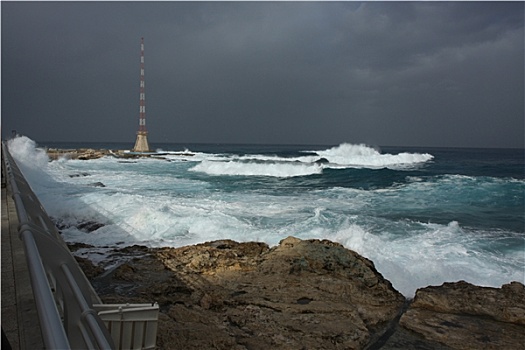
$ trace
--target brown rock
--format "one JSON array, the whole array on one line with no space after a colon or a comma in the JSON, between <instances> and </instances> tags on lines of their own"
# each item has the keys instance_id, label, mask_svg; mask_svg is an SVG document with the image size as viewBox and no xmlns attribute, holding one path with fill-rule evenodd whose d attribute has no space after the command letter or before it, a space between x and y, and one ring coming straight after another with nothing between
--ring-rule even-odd
<instances>
[{"instance_id":1,"label":"brown rock","mask_svg":"<svg viewBox=\"0 0 525 350\"><path fill-rule=\"evenodd\" d=\"M429 349L451 348L456 349L523 349L525 345L525 286L515 281L500 288L491 288L475 286L463 281L455 283L445 283L441 286L424 288L417 291L414 301L406 313L401 317L399 333L394 335L384 348L388 349L401 348L394 344L400 339L409 335L425 343Z\"/></svg>"},{"instance_id":2,"label":"brown rock","mask_svg":"<svg viewBox=\"0 0 525 350\"><path fill-rule=\"evenodd\" d=\"M103 149L97 149L82 148L78 149L48 149L47 152L48 157L52 160L56 160L63 157L69 159L75 159L84 160L97 159L105 156L110 154L109 150Z\"/></svg>"},{"instance_id":3,"label":"brown rock","mask_svg":"<svg viewBox=\"0 0 525 350\"><path fill-rule=\"evenodd\" d=\"M271 250L263 243L239 243L231 241L222 241L175 249L167 248L161 249L157 254L168 268L175 272L192 290L192 300L199 309L188 310L179 305L170 308L170 315L181 322L192 318L181 314L188 311L199 320L206 309L206 328L201 322L198 333L215 334L214 340L231 348L232 336L237 345L252 349L280 348L285 349L333 349L337 348L358 349L365 347L372 339L374 334L384 332L389 321L395 317L404 302L404 298L377 272L371 262L333 242L313 240L305 241L290 237ZM188 338L184 348L193 349L192 340L199 335L191 331L179 333L179 339ZM211 348L210 344L201 344L200 348Z\"/></svg>"},{"instance_id":4,"label":"brown rock","mask_svg":"<svg viewBox=\"0 0 525 350\"><path fill-rule=\"evenodd\" d=\"M95 265L88 259L76 256L74 257L88 279L90 280L98 276L104 272L104 270L102 267Z\"/></svg>"},{"instance_id":5,"label":"brown rock","mask_svg":"<svg viewBox=\"0 0 525 350\"><path fill-rule=\"evenodd\" d=\"M120 266L93 279L93 285L105 303L133 303L158 302L161 308L157 341L158 349L410 349L436 350L465 349L523 349L525 329L525 287L516 281L499 288L484 288L461 282L420 289L411 305L407 308L407 301L376 271L372 262L334 242L315 240L305 240L289 237L272 249L263 243L240 243L229 240L215 241L188 247L151 249L141 246L127 247L114 252L111 257L118 259L129 258Z\"/></svg>"}]
</instances>

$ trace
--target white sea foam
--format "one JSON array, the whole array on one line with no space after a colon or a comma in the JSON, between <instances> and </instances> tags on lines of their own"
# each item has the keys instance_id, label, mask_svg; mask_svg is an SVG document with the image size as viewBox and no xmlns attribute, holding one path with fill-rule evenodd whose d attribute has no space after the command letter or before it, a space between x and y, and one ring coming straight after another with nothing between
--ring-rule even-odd
<instances>
[{"instance_id":1,"label":"white sea foam","mask_svg":"<svg viewBox=\"0 0 525 350\"><path fill-rule=\"evenodd\" d=\"M481 248L483 241L489 244L490 237L480 237L474 232L467 232L461 228L457 222L452 222L447 225L427 224L421 224L422 230L418 233L396 238L384 233L371 234L366 228L354 225L337 233L334 239L351 249L372 260L379 271L393 283L394 287L408 297L413 296L416 289L428 285L439 285L446 281L455 281L464 280L477 285L498 287L513 280L524 281L524 273L521 267L524 262L523 256L508 254L505 258L505 264L498 260L503 257L498 254L489 254ZM513 261L514 268L508 268L509 261Z\"/></svg>"},{"instance_id":2,"label":"white sea foam","mask_svg":"<svg viewBox=\"0 0 525 350\"><path fill-rule=\"evenodd\" d=\"M8 140L7 144L9 151L16 161L18 166L26 178L32 186L39 184L45 186L45 183L49 181L46 171L49 159L46 153L43 149L39 149L34 141L25 136L21 136Z\"/></svg>"},{"instance_id":3,"label":"white sea foam","mask_svg":"<svg viewBox=\"0 0 525 350\"><path fill-rule=\"evenodd\" d=\"M205 173L211 175L267 176L278 177L291 177L321 174L324 168L331 168L342 169L350 167L355 168L390 168L399 169L421 164L433 159L433 155L416 153L382 154L373 148L363 145L344 144L322 151L311 151L319 156L312 155L286 158L272 155L246 155L240 156L208 155L204 158L202 153L194 160L201 160L201 162L195 165L191 170ZM327 163L314 163L322 158L326 159Z\"/></svg>"},{"instance_id":4,"label":"white sea foam","mask_svg":"<svg viewBox=\"0 0 525 350\"><path fill-rule=\"evenodd\" d=\"M249 162L229 161L225 162L213 161L207 161L206 159L189 170L203 172L210 175L230 175L253 176L265 176L280 177L284 178L289 177L303 176L322 173L322 166L315 164L305 164L288 162L272 163L261 163Z\"/></svg>"},{"instance_id":5,"label":"white sea foam","mask_svg":"<svg viewBox=\"0 0 525 350\"><path fill-rule=\"evenodd\" d=\"M397 167L419 164L432 160L433 156L429 154L409 153L404 152L395 155L389 154L382 154L375 149L362 144L359 145L344 143L340 145L323 151L315 151L318 155L328 160L329 162L345 166L370 168Z\"/></svg>"}]
</instances>

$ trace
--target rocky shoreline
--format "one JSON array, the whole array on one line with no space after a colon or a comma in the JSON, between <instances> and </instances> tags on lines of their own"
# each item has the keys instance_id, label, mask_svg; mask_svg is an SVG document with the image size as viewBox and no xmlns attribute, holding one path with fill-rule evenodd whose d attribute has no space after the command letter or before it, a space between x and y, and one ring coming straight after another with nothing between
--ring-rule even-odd
<instances>
[{"instance_id":1,"label":"rocky shoreline","mask_svg":"<svg viewBox=\"0 0 525 350\"><path fill-rule=\"evenodd\" d=\"M158 302L161 308L157 341L158 349L445 349L523 349L525 344L525 285L515 281L498 288L479 287L463 281L419 289L413 300L406 300L375 268L373 262L338 244L327 240L303 240L289 236L272 249L263 243L254 242L240 243L229 240L217 241L179 248L150 248L139 246L116 249L109 258L126 262L107 270L80 257L76 258L104 303L137 303ZM69 246L73 252L79 247Z\"/></svg>"},{"instance_id":2,"label":"rocky shoreline","mask_svg":"<svg viewBox=\"0 0 525 350\"><path fill-rule=\"evenodd\" d=\"M150 152L152 153L131 153L127 150L119 150L97 149L88 148L70 149L47 148L46 152L50 160L57 160L61 158L84 160L98 159L107 156L125 159L148 158L155 158L164 159L162 156L168 153ZM168 154L177 156L190 157L194 155L192 152L181 152L175 153L171 152Z\"/></svg>"},{"instance_id":3,"label":"rocky shoreline","mask_svg":"<svg viewBox=\"0 0 525 350\"><path fill-rule=\"evenodd\" d=\"M93 149L89 148L71 149L62 149L50 148L45 150L50 160L56 160L60 158L75 159L86 160L93 159L97 159L106 156L111 155L112 151L105 149Z\"/></svg>"},{"instance_id":4,"label":"rocky shoreline","mask_svg":"<svg viewBox=\"0 0 525 350\"><path fill-rule=\"evenodd\" d=\"M513 282L498 288L479 287L462 281L418 289L413 299L405 299L375 268L373 262L338 244L327 240L303 240L289 236L272 249L262 242L237 243L228 239L179 248L152 248L136 246L113 250L102 266L96 265L77 252L77 260L104 303L159 303L160 309L157 341L158 349L364 349L368 350L389 349L525 349L525 286L520 282ZM48 148L47 153L51 160L63 158L86 160L109 156L132 158L141 156L118 151L87 149L62 150ZM79 223L77 228L88 234L103 225L95 222ZM79 244L70 244L70 251L94 251L98 248ZM76 174L70 176L86 176L90 174ZM100 182L92 186L104 186Z\"/></svg>"}]
</instances>

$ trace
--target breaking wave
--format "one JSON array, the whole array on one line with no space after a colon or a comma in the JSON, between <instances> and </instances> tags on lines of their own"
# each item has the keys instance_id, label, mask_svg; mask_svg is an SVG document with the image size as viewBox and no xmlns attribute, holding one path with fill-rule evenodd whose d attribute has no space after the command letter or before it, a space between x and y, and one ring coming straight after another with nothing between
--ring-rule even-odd
<instances>
[{"instance_id":1,"label":"breaking wave","mask_svg":"<svg viewBox=\"0 0 525 350\"><path fill-rule=\"evenodd\" d=\"M289 177L303 176L315 174L320 174L322 171L322 167L316 163L311 164L291 163L293 162L280 163L266 162L262 163L230 161L225 162L213 161L206 161L206 159L189 170L203 172L210 175L229 175L252 176L265 176L280 177L284 178Z\"/></svg>"},{"instance_id":2,"label":"breaking wave","mask_svg":"<svg viewBox=\"0 0 525 350\"><path fill-rule=\"evenodd\" d=\"M378 168L392 168L408 166L424 163L433 159L434 157L427 153L423 154L415 153L381 154L378 150L362 144L358 145L344 143L340 145L323 151L315 151L319 156L328 160L328 162L349 167Z\"/></svg>"},{"instance_id":3,"label":"breaking wave","mask_svg":"<svg viewBox=\"0 0 525 350\"><path fill-rule=\"evenodd\" d=\"M356 145L344 143L338 146L329 149L318 151L306 151L309 155L290 158L266 155L232 156L225 159L211 156L189 170L206 173L210 175L267 176L283 178L321 174L325 168L343 169L348 168L368 168L373 169L388 168L397 170L408 169L433 159L433 155L414 153L382 154L375 149L365 145Z\"/></svg>"},{"instance_id":4,"label":"breaking wave","mask_svg":"<svg viewBox=\"0 0 525 350\"><path fill-rule=\"evenodd\" d=\"M49 181L49 176L46 171L48 165L49 159L45 150L38 148L36 142L25 136L19 136L7 141L7 146L11 154L16 161L19 168L32 187L46 186Z\"/></svg>"}]
</instances>

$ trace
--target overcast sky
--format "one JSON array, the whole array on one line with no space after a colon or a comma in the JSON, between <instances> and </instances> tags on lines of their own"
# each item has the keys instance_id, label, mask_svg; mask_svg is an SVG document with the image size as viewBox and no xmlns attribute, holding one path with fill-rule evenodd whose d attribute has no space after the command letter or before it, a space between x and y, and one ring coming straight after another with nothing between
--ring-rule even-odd
<instances>
[{"instance_id":1,"label":"overcast sky","mask_svg":"<svg viewBox=\"0 0 525 350\"><path fill-rule=\"evenodd\" d=\"M387 146L524 147L524 2L116 2L9 2L1 1L1 106L2 138L8 137L13 129L38 141L135 141L139 114L140 38L145 40L146 118L150 144L169 142L198 143L338 144L342 142Z\"/></svg>"}]
</instances>

